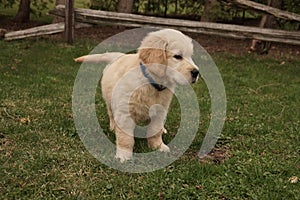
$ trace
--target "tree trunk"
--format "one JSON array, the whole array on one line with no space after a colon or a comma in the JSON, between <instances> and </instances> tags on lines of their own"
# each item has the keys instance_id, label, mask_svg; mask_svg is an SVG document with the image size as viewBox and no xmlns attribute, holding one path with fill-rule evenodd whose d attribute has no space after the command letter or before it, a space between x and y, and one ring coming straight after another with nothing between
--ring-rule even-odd
<instances>
[{"instance_id":1,"label":"tree trunk","mask_svg":"<svg viewBox=\"0 0 300 200\"><path fill-rule=\"evenodd\" d=\"M118 12L123 13L132 13L133 3L134 0L119 0L118 5Z\"/></svg>"},{"instance_id":2,"label":"tree trunk","mask_svg":"<svg viewBox=\"0 0 300 200\"><path fill-rule=\"evenodd\" d=\"M275 28L276 26L277 25L275 16L271 15L268 15L267 18L266 22L264 27L267 28ZM282 6L282 0L270 0L270 6L276 8L280 9Z\"/></svg>"},{"instance_id":3,"label":"tree trunk","mask_svg":"<svg viewBox=\"0 0 300 200\"><path fill-rule=\"evenodd\" d=\"M56 16L53 18L52 24L53 23L55 23L64 22L64 18ZM55 6L61 5L65 5L66 1L64 0L56 0Z\"/></svg>"},{"instance_id":4,"label":"tree trunk","mask_svg":"<svg viewBox=\"0 0 300 200\"><path fill-rule=\"evenodd\" d=\"M201 21L204 22L213 22L217 19L215 19L215 15L214 11L218 6L219 5L217 0L206 0L205 3L204 7L204 11L201 17Z\"/></svg>"},{"instance_id":5,"label":"tree trunk","mask_svg":"<svg viewBox=\"0 0 300 200\"><path fill-rule=\"evenodd\" d=\"M28 22L30 19L30 0L20 0L19 8L17 14L14 19L14 21L19 22Z\"/></svg>"},{"instance_id":6,"label":"tree trunk","mask_svg":"<svg viewBox=\"0 0 300 200\"><path fill-rule=\"evenodd\" d=\"M254 51L261 54L267 54L271 47L271 42L262 41L256 40L252 40L250 48L251 51ZM262 17L262 18L259 25L260 28L269 28L274 29L276 26L276 20L275 16L271 15L264 14ZM282 0L268 0L267 4L268 6L280 9L282 5Z\"/></svg>"},{"instance_id":7,"label":"tree trunk","mask_svg":"<svg viewBox=\"0 0 300 200\"><path fill-rule=\"evenodd\" d=\"M164 0L164 7L165 5L164 12L164 16L166 17L167 16L168 6L168 0Z\"/></svg>"}]
</instances>

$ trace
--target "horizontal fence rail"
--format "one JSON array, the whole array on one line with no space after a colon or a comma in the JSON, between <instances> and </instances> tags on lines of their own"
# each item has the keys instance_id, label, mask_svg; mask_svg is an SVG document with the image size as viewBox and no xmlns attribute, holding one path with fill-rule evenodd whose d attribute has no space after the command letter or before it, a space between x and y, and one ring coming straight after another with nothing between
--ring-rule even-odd
<instances>
[{"instance_id":1,"label":"horizontal fence rail","mask_svg":"<svg viewBox=\"0 0 300 200\"><path fill-rule=\"evenodd\" d=\"M245 26L216 23L202 22L186 20L164 18L132 14L112 12L95 10L88 9L76 8L74 12L75 12L75 21L80 22L94 24L102 24L117 25L131 27L139 27L148 26L162 28L174 28L182 31L198 33L228 37L239 39L252 39L275 42L292 44L295 45L300 45L300 31L289 31L273 29L261 28ZM50 11L50 14L62 17L66 16L65 15L65 10L64 6L59 6L55 9Z\"/></svg>"}]
</instances>

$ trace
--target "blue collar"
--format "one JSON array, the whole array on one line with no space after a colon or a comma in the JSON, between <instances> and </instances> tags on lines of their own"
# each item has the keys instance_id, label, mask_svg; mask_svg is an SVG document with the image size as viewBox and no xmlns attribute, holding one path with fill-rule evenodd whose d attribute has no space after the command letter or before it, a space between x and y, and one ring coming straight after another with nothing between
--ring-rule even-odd
<instances>
[{"instance_id":1,"label":"blue collar","mask_svg":"<svg viewBox=\"0 0 300 200\"><path fill-rule=\"evenodd\" d=\"M156 83L150 75L146 72L146 68L145 65L143 65L140 61L140 66L142 73L143 74L146 79L147 77L148 82L158 91L164 91L162 90L166 89L166 87L162 85Z\"/></svg>"}]
</instances>

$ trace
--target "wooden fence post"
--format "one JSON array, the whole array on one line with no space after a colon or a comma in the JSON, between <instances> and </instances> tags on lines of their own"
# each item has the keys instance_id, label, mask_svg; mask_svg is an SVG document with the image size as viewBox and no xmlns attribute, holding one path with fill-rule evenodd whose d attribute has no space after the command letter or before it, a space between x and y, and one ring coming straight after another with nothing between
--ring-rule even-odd
<instances>
[{"instance_id":1,"label":"wooden fence post","mask_svg":"<svg viewBox=\"0 0 300 200\"><path fill-rule=\"evenodd\" d=\"M67 43L72 43L74 39L74 0L66 0L65 21L65 36Z\"/></svg>"}]
</instances>

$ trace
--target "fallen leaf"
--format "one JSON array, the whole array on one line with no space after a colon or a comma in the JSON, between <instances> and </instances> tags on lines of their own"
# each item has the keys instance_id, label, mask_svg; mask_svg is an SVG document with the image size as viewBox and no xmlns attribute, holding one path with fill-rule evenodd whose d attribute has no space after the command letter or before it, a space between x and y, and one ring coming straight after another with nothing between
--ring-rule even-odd
<instances>
[{"instance_id":1,"label":"fallen leaf","mask_svg":"<svg viewBox=\"0 0 300 200\"><path fill-rule=\"evenodd\" d=\"M25 124L29 124L30 122L30 118L28 117L24 118L20 118L20 123Z\"/></svg>"},{"instance_id":2,"label":"fallen leaf","mask_svg":"<svg viewBox=\"0 0 300 200\"><path fill-rule=\"evenodd\" d=\"M163 200L165 195L165 193L163 192L159 192L158 194L159 200Z\"/></svg>"},{"instance_id":3,"label":"fallen leaf","mask_svg":"<svg viewBox=\"0 0 300 200\"><path fill-rule=\"evenodd\" d=\"M110 190L114 187L113 186L112 184L108 184L107 186L106 184L106 189L109 190Z\"/></svg>"},{"instance_id":4,"label":"fallen leaf","mask_svg":"<svg viewBox=\"0 0 300 200\"><path fill-rule=\"evenodd\" d=\"M289 182L293 184L298 182L299 180L299 178L295 176L293 176L289 178Z\"/></svg>"},{"instance_id":5,"label":"fallen leaf","mask_svg":"<svg viewBox=\"0 0 300 200\"><path fill-rule=\"evenodd\" d=\"M267 154L265 152L261 152L260 155L261 156L265 156Z\"/></svg>"},{"instance_id":6,"label":"fallen leaf","mask_svg":"<svg viewBox=\"0 0 300 200\"><path fill-rule=\"evenodd\" d=\"M194 187L198 190L202 189L202 186L201 185L197 185Z\"/></svg>"}]
</instances>

